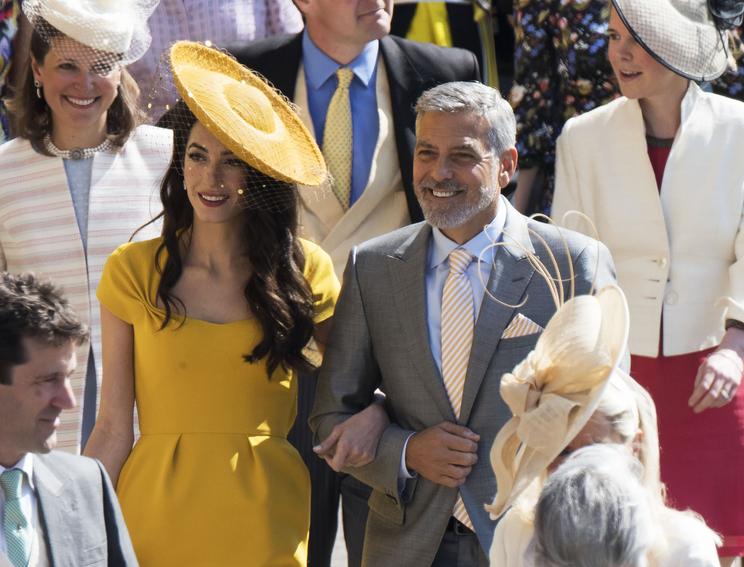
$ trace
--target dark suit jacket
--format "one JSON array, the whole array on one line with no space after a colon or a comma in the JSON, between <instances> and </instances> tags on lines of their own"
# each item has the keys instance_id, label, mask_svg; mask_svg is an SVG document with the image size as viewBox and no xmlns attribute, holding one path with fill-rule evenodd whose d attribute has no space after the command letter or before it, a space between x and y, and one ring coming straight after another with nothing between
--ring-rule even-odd
<instances>
[{"instance_id":1,"label":"dark suit jacket","mask_svg":"<svg viewBox=\"0 0 744 567\"><path fill-rule=\"evenodd\" d=\"M536 272L525 251L533 252L554 273L545 245L551 249L564 278L569 276L569 261L574 265L576 294L588 293L594 279L598 289L615 281L613 263L605 246L587 237L522 217L502 196L499 206L507 207L504 242L512 245L496 248L487 288L502 304L485 295L476 323L459 418L455 418L444 384L431 354L426 313L426 270L431 227L425 223L408 226L355 247L349 259L317 387L317 393L310 424L319 439L325 439L335 425L369 405L378 387L385 393L391 422L379 442L373 463L346 471L372 487L362 561L363 567L416 567L432 563L454 507L458 491L432 482L420 476L407 481L404 491L399 492L398 475L404 445L410 434L446 421L464 424L480 435L478 459L460 492L485 555L489 553L495 525L483 507L497 491L489 454L496 435L512 414L500 396L500 377L524 359L537 342L538 334L501 339L509 322L520 313L544 328L556 309L546 283Z\"/></svg>"},{"instance_id":2,"label":"dark suit jacket","mask_svg":"<svg viewBox=\"0 0 744 567\"><path fill-rule=\"evenodd\" d=\"M136 567L138 563L132 545L114 490L106 472L98 461L61 452L54 451L45 455L34 455L34 476L40 513L50 565L54 567L106 566L113 567Z\"/></svg>"},{"instance_id":3,"label":"dark suit jacket","mask_svg":"<svg viewBox=\"0 0 744 567\"><path fill-rule=\"evenodd\" d=\"M411 222L423 221L423 215L413 192L412 180L413 151L415 144L415 102L424 91L442 83L454 81L478 81L480 77L477 60L474 54L465 50L439 47L429 44L410 41L392 36L385 36L380 43L380 50L388 75L397 149ZM240 46L234 46L227 48L240 63L260 73L289 99L294 100L297 75L302 58L302 33L274 37Z\"/></svg>"}]
</instances>

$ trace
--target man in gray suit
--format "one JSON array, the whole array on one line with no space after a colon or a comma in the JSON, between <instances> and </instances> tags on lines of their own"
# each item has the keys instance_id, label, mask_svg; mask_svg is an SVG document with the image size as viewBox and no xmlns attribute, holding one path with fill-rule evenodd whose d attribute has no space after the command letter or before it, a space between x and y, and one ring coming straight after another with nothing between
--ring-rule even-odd
<instances>
[{"instance_id":1,"label":"man in gray suit","mask_svg":"<svg viewBox=\"0 0 744 567\"><path fill-rule=\"evenodd\" d=\"M75 347L88 340L88 331L51 283L38 281L33 275L16 276L0 273L0 343L15 347L0 349L0 518L4 526L0 533L0 565L4 561L15 567L45 565L54 567L93 566L136 566L137 562L113 488L101 464L94 460L53 451L61 411L76 406L69 379L76 366Z\"/></svg>"},{"instance_id":2,"label":"man in gray suit","mask_svg":"<svg viewBox=\"0 0 744 567\"><path fill-rule=\"evenodd\" d=\"M494 527L483 507L497 491L488 456L493 440L511 414L499 394L500 377L525 357L556 308L548 287L529 258L531 252L552 270L551 253L565 278L572 263L577 295L614 281L612 262L606 248L592 239L525 218L500 195L517 167L515 115L497 91L479 83L444 83L423 93L417 104L417 136L413 172L414 189L427 220L364 243L353 250L348 261L310 423L318 438L325 439L335 426L370 404L377 387L385 393L390 424L381 436L373 463L347 471L373 487L363 553L363 565L436 566L486 565Z\"/></svg>"}]
</instances>

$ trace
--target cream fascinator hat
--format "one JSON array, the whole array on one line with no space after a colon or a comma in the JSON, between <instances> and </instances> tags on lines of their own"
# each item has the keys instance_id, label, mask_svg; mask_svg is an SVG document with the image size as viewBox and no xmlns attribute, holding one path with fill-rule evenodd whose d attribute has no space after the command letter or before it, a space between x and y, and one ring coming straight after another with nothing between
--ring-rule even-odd
<instances>
[{"instance_id":1,"label":"cream fascinator hat","mask_svg":"<svg viewBox=\"0 0 744 567\"><path fill-rule=\"evenodd\" d=\"M158 4L159 0L23 0L23 11L36 30L48 40L54 37L56 30L78 42L99 51L116 55L116 61L123 65L136 61L149 49L151 37L147 24L148 19ZM44 23L55 29L50 29Z\"/></svg>"},{"instance_id":2,"label":"cream fascinator hat","mask_svg":"<svg viewBox=\"0 0 744 567\"><path fill-rule=\"evenodd\" d=\"M492 504L486 507L494 519L499 517L535 479L540 476L584 426L594 412L610 377L625 353L629 324L627 301L620 287L606 286L595 295L581 295L566 301L554 314L529 355L509 373L502 377L500 391L513 416L500 431L493 444L490 456L497 483L497 494Z\"/></svg>"},{"instance_id":3,"label":"cream fascinator hat","mask_svg":"<svg viewBox=\"0 0 744 567\"><path fill-rule=\"evenodd\" d=\"M223 52L195 42L179 41L170 48L170 64L175 84L184 102L206 129L239 158L256 170L272 178L288 183L314 187L322 185L326 181L327 173L322 154L313 137L285 98L257 75Z\"/></svg>"},{"instance_id":4,"label":"cream fascinator hat","mask_svg":"<svg viewBox=\"0 0 744 567\"><path fill-rule=\"evenodd\" d=\"M744 0L612 0L612 4L618 15L638 43L652 56L663 65L679 75L695 81L709 81L722 75L727 70L728 60L726 30L740 24L744 13Z\"/></svg>"}]
</instances>

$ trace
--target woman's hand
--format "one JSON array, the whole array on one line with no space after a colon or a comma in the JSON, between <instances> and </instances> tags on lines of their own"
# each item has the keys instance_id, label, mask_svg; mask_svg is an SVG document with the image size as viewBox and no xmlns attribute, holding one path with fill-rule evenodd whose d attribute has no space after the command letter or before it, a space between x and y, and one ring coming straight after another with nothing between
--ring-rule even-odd
<instances>
[{"instance_id":1,"label":"woman's hand","mask_svg":"<svg viewBox=\"0 0 744 567\"><path fill-rule=\"evenodd\" d=\"M382 434L390 422L384 406L384 398L379 398L362 411L352 416L335 426L328 437L320 444L313 448L314 452L320 457L324 459L334 471L338 472L348 467L359 467L369 464L374 460L378 443Z\"/></svg>"},{"instance_id":2,"label":"woman's hand","mask_svg":"<svg viewBox=\"0 0 744 567\"><path fill-rule=\"evenodd\" d=\"M699 369L696 377L694 390L688 403L695 413L699 413L707 409L721 407L729 403L737 393L744 371L744 331L736 328L729 328L719 348L704 360Z\"/></svg>"}]
</instances>

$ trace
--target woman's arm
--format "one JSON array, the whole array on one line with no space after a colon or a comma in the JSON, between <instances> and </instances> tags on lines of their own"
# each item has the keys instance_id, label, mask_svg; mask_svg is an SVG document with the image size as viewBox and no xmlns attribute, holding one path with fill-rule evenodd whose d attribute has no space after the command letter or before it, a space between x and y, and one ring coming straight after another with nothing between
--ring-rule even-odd
<instances>
[{"instance_id":1,"label":"woman's arm","mask_svg":"<svg viewBox=\"0 0 744 567\"><path fill-rule=\"evenodd\" d=\"M103 357L103 376L100 407L96 423L84 451L85 455L99 459L105 466L114 486L116 486L121 469L131 450L134 439L133 424L134 394L133 347L133 327L118 318L102 305L101 314Z\"/></svg>"}]
</instances>

